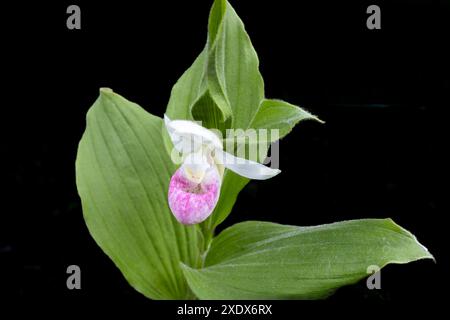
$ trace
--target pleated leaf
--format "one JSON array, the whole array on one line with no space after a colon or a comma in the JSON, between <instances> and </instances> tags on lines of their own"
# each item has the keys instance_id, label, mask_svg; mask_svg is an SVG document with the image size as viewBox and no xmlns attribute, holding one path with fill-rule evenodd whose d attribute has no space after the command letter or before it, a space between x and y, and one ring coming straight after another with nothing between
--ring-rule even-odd
<instances>
[{"instance_id":1,"label":"pleated leaf","mask_svg":"<svg viewBox=\"0 0 450 320\"><path fill-rule=\"evenodd\" d=\"M406 263L420 259L432 258L431 254L416 239L411 233L400 227L389 219L367 219L341 222L313 227L298 227L255 221L239 223L225 230L213 241L205 261L205 269L194 269L183 265L183 270L194 293L201 299L316 299L326 297L342 286L354 283L368 275L368 267L375 266L382 267L390 263Z\"/></svg>"},{"instance_id":2,"label":"pleated leaf","mask_svg":"<svg viewBox=\"0 0 450 320\"><path fill-rule=\"evenodd\" d=\"M161 134L163 120L148 113L140 107L109 90L102 89L98 98L87 114L87 128L80 142L76 162L77 188L82 201L83 212L86 223L91 234L97 243L114 262L128 281L136 290L153 299L162 299L188 298L192 295L180 270L180 262L193 266L198 266L200 261L200 240L197 226L186 227L176 221L169 209L167 201L167 193L169 180L175 169L164 146Z\"/></svg>"}]
</instances>

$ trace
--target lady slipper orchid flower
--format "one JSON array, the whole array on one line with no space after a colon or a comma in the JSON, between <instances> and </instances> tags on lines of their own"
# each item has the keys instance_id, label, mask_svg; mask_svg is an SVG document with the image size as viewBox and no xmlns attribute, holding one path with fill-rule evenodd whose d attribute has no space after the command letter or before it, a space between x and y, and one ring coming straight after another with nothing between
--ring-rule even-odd
<instances>
[{"instance_id":1,"label":"lady slipper orchid flower","mask_svg":"<svg viewBox=\"0 0 450 320\"><path fill-rule=\"evenodd\" d=\"M174 151L181 154L182 163L172 176L169 184L168 197L169 206L176 219L181 223L187 225L196 224L205 220L213 211L218 201L224 170L226 168L244 177L251 179L265 180L280 173L280 169L273 169L251 160L237 157L224 151L221 139L212 131L192 121L184 120L171 120L165 115L165 125L174 147Z\"/></svg>"}]
</instances>

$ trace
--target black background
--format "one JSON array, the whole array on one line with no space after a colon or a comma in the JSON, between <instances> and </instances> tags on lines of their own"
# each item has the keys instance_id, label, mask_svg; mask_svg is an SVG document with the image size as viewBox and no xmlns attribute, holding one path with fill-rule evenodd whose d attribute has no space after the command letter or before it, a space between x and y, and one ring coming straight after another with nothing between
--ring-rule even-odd
<instances>
[{"instance_id":1,"label":"black background","mask_svg":"<svg viewBox=\"0 0 450 320\"><path fill-rule=\"evenodd\" d=\"M280 145L281 175L272 180L251 183L241 192L233 212L221 228L248 219L267 220L286 224L313 225L354 218L390 217L413 233L435 256L437 264L427 260L404 265L391 265L382 270L382 290L368 291L364 282L339 290L329 301L369 301L382 305L419 300L424 305L447 297L449 263L444 205L445 166L444 153L448 147L446 111L450 86L449 49L450 2L446 1L384 1L342 3L338 1L265 1L233 0L232 4L244 22L260 58L268 98L279 98L304 107L326 120L325 125L309 122L301 123ZM205 45L208 12L212 1L137 2L77 1L33 2L1 5L2 149L4 197L0 220L0 294L23 301L41 298L59 301L83 303L95 300L130 302L157 305L134 291L90 236L84 223L75 183L74 164L78 142L85 127L85 114L98 95L98 87L109 87L158 116L163 116L172 86ZM80 265L82 272L82 291L69 291L66 287L66 267L71 264ZM81 8L82 30L66 29L66 7L77 3ZM382 30L368 30L366 9L369 4L379 4L382 15Z\"/></svg>"}]
</instances>

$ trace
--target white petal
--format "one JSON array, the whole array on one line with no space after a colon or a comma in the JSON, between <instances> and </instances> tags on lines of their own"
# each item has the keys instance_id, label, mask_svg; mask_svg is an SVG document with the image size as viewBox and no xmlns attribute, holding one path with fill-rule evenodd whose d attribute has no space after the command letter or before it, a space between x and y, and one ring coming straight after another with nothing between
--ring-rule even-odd
<instances>
[{"instance_id":1,"label":"white petal","mask_svg":"<svg viewBox=\"0 0 450 320\"><path fill-rule=\"evenodd\" d=\"M167 129L175 148L180 152L187 153L197 151L198 147L202 145L210 145L214 148L222 149L222 143L218 136L213 132L192 121L184 120L170 120L167 115L164 115L165 125Z\"/></svg>"},{"instance_id":2,"label":"white petal","mask_svg":"<svg viewBox=\"0 0 450 320\"><path fill-rule=\"evenodd\" d=\"M221 164L226 168L242 176L250 179L263 180L271 178L282 172L278 169L273 169L254 161L241 158L235 156L222 150L216 149L215 152L217 160Z\"/></svg>"}]
</instances>

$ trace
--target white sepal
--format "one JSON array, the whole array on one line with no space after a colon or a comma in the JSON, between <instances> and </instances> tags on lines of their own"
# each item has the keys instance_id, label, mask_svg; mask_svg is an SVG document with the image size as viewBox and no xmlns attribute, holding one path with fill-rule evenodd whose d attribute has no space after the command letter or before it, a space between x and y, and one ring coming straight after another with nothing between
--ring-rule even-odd
<instances>
[{"instance_id":1,"label":"white sepal","mask_svg":"<svg viewBox=\"0 0 450 320\"><path fill-rule=\"evenodd\" d=\"M222 143L218 136L213 132L192 121L184 120L170 120L166 114L164 117L165 125L175 148L180 152L185 154L195 152L201 147L205 145L210 147L212 149L222 149Z\"/></svg>"}]
</instances>

